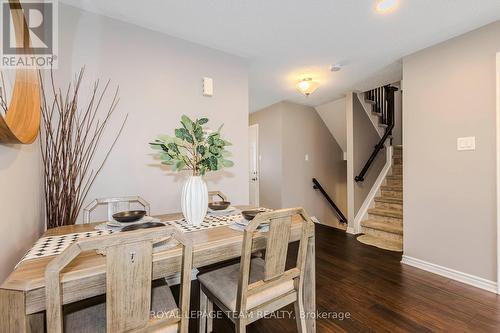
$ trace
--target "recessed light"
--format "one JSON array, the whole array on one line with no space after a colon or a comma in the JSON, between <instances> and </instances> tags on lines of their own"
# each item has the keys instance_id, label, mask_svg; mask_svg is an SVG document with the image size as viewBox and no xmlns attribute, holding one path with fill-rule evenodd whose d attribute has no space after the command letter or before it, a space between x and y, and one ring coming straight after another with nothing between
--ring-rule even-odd
<instances>
[{"instance_id":1,"label":"recessed light","mask_svg":"<svg viewBox=\"0 0 500 333\"><path fill-rule=\"evenodd\" d=\"M383 14L391 12L396 9L399 3L399 0L378 0L375 6L375 10L378 12Z\"/></svg>"},{"instance_id":2,"label":"recessed light","mask_svg":"<svg viewBox=\"0 0 500 333\"><path fill-rule=\"evenodd\" d=\"M334 64L330 66L330 71L335 72L337 72L341 70L342 68L342 64L338 63Z\"/></svg>"}]
</instances>

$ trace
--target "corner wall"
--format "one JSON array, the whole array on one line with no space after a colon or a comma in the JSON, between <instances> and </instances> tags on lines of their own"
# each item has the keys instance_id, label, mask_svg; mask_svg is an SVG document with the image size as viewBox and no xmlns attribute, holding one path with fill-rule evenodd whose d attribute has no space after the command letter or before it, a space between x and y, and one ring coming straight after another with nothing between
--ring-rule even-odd
<instances>
[{"instance_id":1,"label":"corner wall","mask_svg":"<svg viewBox=\"0 0 500 333\"><path fill-rule=\"evenodd\" d=\"M406 57L403 62L404 174L404 255L491 281L496 281L496 180L495 101L495 54L500 51L500 21ZM457 137L476 136L476 151L457 151L456 146Z\"/></svg>"}]
</instances>

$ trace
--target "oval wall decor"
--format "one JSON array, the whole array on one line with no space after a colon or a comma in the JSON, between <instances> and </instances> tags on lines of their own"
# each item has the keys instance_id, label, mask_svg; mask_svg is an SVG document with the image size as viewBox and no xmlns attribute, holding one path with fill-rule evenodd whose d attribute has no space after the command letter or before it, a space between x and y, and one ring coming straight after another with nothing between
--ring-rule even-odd
<instances>
[{"instance_id":1,"label":"oval wall decor","mask_svg":"<svg viewBox=\"0 0 500 333\"><path fill-rule=\"evenodd\" d=\"M17 68L14 86L11 99L4 118L0 113L0 143L17 143L28 144L33 142L38 135L40 127L40 119L41 115L40 108L40 84L36 69L29 69ZM19 0L9 0L16 39L16 43L18 47L30 45L29 34L24 37L23 32L29 30L21 10L12 10L21 6ZM27 44L24 44L24 38L28 38Z\"/></svg>"}]
</instances>

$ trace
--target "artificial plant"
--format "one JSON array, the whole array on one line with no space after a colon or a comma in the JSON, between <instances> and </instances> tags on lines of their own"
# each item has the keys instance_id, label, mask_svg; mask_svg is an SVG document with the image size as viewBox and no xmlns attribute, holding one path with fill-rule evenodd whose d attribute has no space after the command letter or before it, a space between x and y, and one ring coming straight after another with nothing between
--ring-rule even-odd
<instances>
[{"instance_id":1,"label":"artificial plant","mask_svg":"<svg viewBox=\"0 0 500 333\"><path fill-rule=\"evenodd\" d=\"M226 167L231 167L235 164L227 158L231 153L225 148L232 144L221 137L222 124L215 133L205 127L209 120L206 118L195 119L194 121L184 114L181 118L181 123L182 127L175 129L175 136L163 135L150 144L153 149L160 151L159 156L162 164L169 165L173 171L191 170L193 176L202 176L211 171L216 171Z\"/></svg>"}]
</instances>

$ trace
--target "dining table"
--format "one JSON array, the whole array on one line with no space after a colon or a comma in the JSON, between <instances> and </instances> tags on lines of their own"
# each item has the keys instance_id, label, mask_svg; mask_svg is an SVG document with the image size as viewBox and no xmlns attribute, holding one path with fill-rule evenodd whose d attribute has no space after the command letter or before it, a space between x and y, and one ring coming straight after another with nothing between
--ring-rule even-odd
<instances>
[{"instance_id":1,"label":"dining table","mask_svg":"<svg viewBox=\"0 0 500 333\"><path fill-rule=\"evenodd\" d=\"M0 332L12 332L16 333L31 332L45 332L45 267L55 256L46 256L27 260L21 261L0 286ZM105 257L93 251L83 253L72 261L62 272L61 279L63 304L67 304L104 294L106 290L106 268ZM185 233L186 237L193 243L193 268L199 268L237 258L241 256L243 237L243 232L226 225L213 228ZM308 244L303 287L304 313L308 333L316 332L315 255L315 226L311 223L307 231L309 239ZM153 256L153 279L170 277L181 271L182 252L180 245L155 252ZM94 231L98 223L88 223L63 226L47 230L41 237L55 236ZM302 232L301 216L295 216L292 222L289 243L300 240ZM253 251L266 250L266 241L265 232L260 232L255 235L253 243ZM163 222L181 219L182 213L175 213L153 216ZM249 207L237 207L243 209Z\"/></svg>"}]
</instances>

